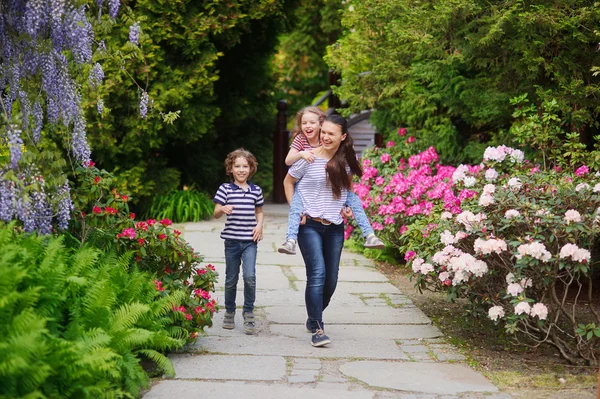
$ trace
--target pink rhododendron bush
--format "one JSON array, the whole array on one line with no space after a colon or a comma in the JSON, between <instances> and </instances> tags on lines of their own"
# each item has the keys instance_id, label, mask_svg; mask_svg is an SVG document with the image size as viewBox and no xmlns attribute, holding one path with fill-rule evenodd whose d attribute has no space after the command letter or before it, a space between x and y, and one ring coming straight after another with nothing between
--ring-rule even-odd
<instances>
[{"instance_id":1,"label":"pink rhododendron bush","mask_svg":"<svg viewBox=\"0 0 600 399\"><path fill-rule=\"evenodd\" d=\"M600 212L600 177L584 165L571 172L558 168L543 170L527 162L522 152L505 146L487 148L480 165L451 167L437 164L438 159L434 147L405 159L395 156L394 147L373 149L363 161L365 175L355 188L380 235L403 252L419 288L446 292L450 300L466 298L468 314L486 317L501 325L520 343L534 346L544 343L554 346L564 358L572 362L597 363L600 323L598 295L593 286L597 253Z\"/></svg>"}]
</instances>

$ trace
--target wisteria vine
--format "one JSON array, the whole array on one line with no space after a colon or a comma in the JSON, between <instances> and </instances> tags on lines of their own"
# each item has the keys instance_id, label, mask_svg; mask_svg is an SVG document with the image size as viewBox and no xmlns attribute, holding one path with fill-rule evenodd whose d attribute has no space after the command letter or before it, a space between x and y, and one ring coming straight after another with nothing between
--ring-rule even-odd
<instances>
[{"instance_id":1,"label":"wisteria vine","mask_svg":"<svg viewBox=\"0 0 600 399\"><path fill-rule=\"evenodd\" d=\"M67 227L73 205L70 198L68 180L61 186L52 188L46 187L41 171L34 165L23 166L19 164L24 143L35 145L39 142L44 120L49 124L62 123L70 133L70 148L73 159L78 165L88 165L91 153L86 136L86 123L81 103L81 94L71 66L80 74L85 64L91 64L94 44L94 32L86 15L87 5L73 0L8 0L0 2L0 112L5 120L0 130L0 138L9 151L9 162L0 169L0 219L7 222L16 219L22 221L25 231L37 231L43 234L51 233L53 221L59 229ZM120 4L120 0L94 0L100 14L106 8L110 17L116 18ZM89 81L92 87L99 87L104 77L104 73L100 64L96 63L90 68ZM97 49L102 52L105 48L101 42Z\"/></svg>"}]
</instances>

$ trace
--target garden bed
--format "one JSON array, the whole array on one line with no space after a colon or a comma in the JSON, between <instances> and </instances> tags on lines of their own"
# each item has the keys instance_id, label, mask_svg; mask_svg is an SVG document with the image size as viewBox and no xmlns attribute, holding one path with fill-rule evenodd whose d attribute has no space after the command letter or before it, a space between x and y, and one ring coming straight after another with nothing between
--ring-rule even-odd
<instances>
[{"instance_id":1,"label":"garden bed","mask_svg":"<svg viewBox=\"0 0 600 399\"><path fill-rule=\"evenodd\" d=\"M500 326L496 326L488 320L467 320L461 303L448 303L445 294L426 291L420 294L409 279L410 271L399 266L395 266L388 263L378 262L377 267L389 280L413 301L416 306L424 312L443 333L447 340L461 349L470 365L485 375L501 390L512 395L516 398L539 399L595 399L598 370L590 367L572 366L558 356L557 352L546 346L535 348L516 347L512 345Z\"/></svg>"}]
</instances>

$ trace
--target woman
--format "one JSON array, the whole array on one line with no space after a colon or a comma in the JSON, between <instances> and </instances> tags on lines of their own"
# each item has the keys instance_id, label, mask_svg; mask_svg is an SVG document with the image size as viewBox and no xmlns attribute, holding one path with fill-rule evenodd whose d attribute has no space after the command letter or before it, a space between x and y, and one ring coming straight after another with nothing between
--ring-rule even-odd
<instances>
[{"instance_id":1,"label":"woman","mask_svg":"<svg viewBox=\"0 0 600 399\"><path fill-rule=\"evenodd\" d=\"M307 277L305 300L308 316L306 327L313 333L311 342L313 346L323 346L332 342L325 333L322 318L322 312L327 307L336 288L341 254L344 240L344 229L342 212L351 184L353 175L362 176L362 171L353 147L353 139L349 136L346 119L338 115L331 115L324 120L321 130L321 139L322 145L313 151L315 159L311 164L302 159L293 164L284 181L284 187L287 200L290 204L294 193L294 185L298 182L296 189L300 195L307 218L306 223L299 228L298 243L304 259Z\"/></svg>"}]
</instances>

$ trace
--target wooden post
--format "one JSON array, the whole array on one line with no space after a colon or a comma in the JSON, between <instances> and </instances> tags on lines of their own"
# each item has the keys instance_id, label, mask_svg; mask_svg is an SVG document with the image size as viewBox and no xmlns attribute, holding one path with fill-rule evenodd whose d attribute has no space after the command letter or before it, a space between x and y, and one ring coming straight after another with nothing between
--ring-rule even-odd
<instances>
[{"instance_id":1,"label":"wooden post","mask_svg":"<svg viewBox=\"0 0 600 399\"><path fill-rule=\"evenodd\" d=\"M283 181L287 173L288 166L284 164L288 149L289 132L287 129L287 113L288 105L285 100L279 100L277 103L277 111L278 109L276 125L273 137L274 152L273 161L273 186L272 197L274 203L285 203L286 201L283 185Z\"/></svg>"},{"instance_id":2,"label":"wooden post","mask_svg":"<svg viewBox=\"0 0 600 399\"><path fill-rule=\"evenodd\" d=\"M375 140L375 146L379 148L383 148L383 135L380 133L375 133L374 142Z\"/></svg>"},{"instance_id":3,"label":"wooden post","mask_svg":"<svg viewBox=\"0 0 600 399\"><path fill-rule=\"evenodd\" d=\"M332 93L329 97L328 102L328 107L331 112L335 112L336 108L341 108L341 101L338 96L337 96ZM331 89L333 85L338 87L340 79L340 75L332 70L328 70L328 84Z\"/></svg>"}]
</instances>

